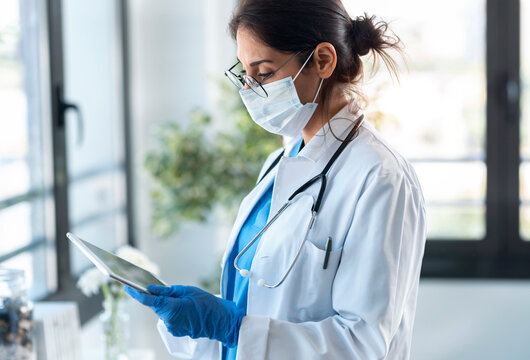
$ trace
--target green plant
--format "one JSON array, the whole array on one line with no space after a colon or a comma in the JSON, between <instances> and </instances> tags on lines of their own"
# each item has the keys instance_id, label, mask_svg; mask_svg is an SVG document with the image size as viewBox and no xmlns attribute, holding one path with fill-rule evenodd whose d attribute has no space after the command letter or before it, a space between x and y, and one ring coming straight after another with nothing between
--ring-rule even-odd
<instances>
[{"instance_id":1,"label":"green plant","mask_svg":"<svg viewBox=\"0 0 530 360\"><path fill-rule=\"evenodd\" d=\"M167 238L176 232L183 220L204 222L216 205L221 205L228 214L234 215L241 200L254 186L263 163L271 152L281 146L281 138L262 129L253 122L238 95L231 87L222 84L223 102L220 113L232 121L223 128L223 132L216 134L210 134L213 123L211 114L199 109L191 112L187 126L182 127L175 123L164 124L158 131L159 149L149 152L145 159L145 167L155 181L155 187L151 192L153 208L151 223L153 232L160 237Z\"/></svg>"}]
</instances>

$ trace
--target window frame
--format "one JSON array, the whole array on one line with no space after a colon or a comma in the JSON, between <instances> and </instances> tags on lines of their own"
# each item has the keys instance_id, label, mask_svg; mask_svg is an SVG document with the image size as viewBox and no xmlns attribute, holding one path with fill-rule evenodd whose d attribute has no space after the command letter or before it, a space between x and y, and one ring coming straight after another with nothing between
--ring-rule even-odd
<instances>
[{"instance_id":1,"label":"window frame","mask_svg":"<svg viewBox=\"0 0 530 360\"><path fill-rule=\"evenodd\" d=\"M31 189L27 192L0 201L0 209L5 209L20 203L42 199L46 205L44 216L51 229L44 237L32 239L29 243L0 256L0 263L25 253L32 253L46 247L54 248L56 261L50 265L51 287L56 291L36 300L49 301L75 301L78 305L82 325L102 309L102 294L91 297L85 297L76 286L77 278L71 276L70 243L64 235L70 228L68 201L67 153L65 131L65 110L63 100L64 74L63 57L62 0L38 0L34 9L39 18L39 53L37 57L41 63L42 73L39 77L39 87L44 91L41 97L42 107L39 114L43 125L41 136L46 152L43 159L44 173L43 189ZM134 212L132 147L131 143L132 139L130 120L128 42L127 0L117 0L119 16L119 35L121 39L119 51L121 59L122 112L123 116L125 157L124 162L95 170L99 174L123 169L126 181L126 199L125 210L127 221L127 244L134 246L135 242L133 224ZM54 206L48 206L51 198ZM79 177L70 181L78 181ZM55 240L52 245L50 239Z\"/></svg>"},{"instance_id":2,"label":"window frame","mask_svg":"<svg viewBox=\"0 0 530 360\"><path fill-rule=\"evenodd\" d=\"M26 192L19 193L7 198L0 200L0 211L7 210L25 203L31 207L31 218L36 214L41 217L39 224L51 224L44 227L43 232L32 236L29 242L16 248L11 249L0 256L0 264L22 255L28 254L32 256L41 251L43 256L34 256L31 261L34 268L41 266L44 257L47 267L47 272L33 282L44 279L48 290L56 288L55 265L50 256L51 243L54 237L52 228L55 220L52 213L53 203L53 192L51 188L53 174L51 170L52 155L51 150L51 136L50 129L46 126L51 116L46 110L48 105L47 86L48 79L43 70L48 63L45 57L47 53L47 43L41 41L46 38L47 30L44 8L44 1L37 1L32 2L22 1L17 3L20 16L21 63L24 67L24 91L27 98L27 117L37 120L36 126L28 127L28 142L38 147L39 155L35 155L36 148L30 147L25 159L32 173L30 185ZM1 162L9 164L11 160L7 159Z\"/></svg>"},{"instance_id":3,"label":"window frame","mask_svg":"<svg viewBox=\"0 0 530 360\"><path fill-rule=\"evenodd\" d=\"M65 109L62 103L64 84L63 44L62 13L62 0L46 0L47 8L50 75L50 85L53 149L53 167L55 206L56 232L55 242L57 258L57 291L44 298L45 301L74 301L78 302L81 325L102 310L102 294L90 297L85 297L76 286L77 279L71 275L70 249L70 242L64 235L70 228L68 203L67 152L65 132ZM133 226L134 211L133 196L133 174L131 154L131 140L129 78L129 71L128 54L129 50L127 14L128 10L126 0L117 0L120 19L118 29L121 40L121 45L119 49L122 69L121 84L123 88L122 109L124 129L125 162L117 167L123 167L126 180L127 243L132 246L136 245ZM113 167L110 171L117 169Z\"/></svg>"},{"instance_id":4,"label":"window frame","mask_svg":"<svg viewBox=\"0 0 530 360\"><path fill-rule=\"evenodd\" d=\"M486 97L486 161L487 177L486 200L486 236L483 240L428 239L426 246L421 275L425 278L502 278L507 279L530 278L530 241L525 241L520 237L519 220L519 167L521 162L520 149L520 95L520 1L486 0Z\"/></svg>"}]
</instances>

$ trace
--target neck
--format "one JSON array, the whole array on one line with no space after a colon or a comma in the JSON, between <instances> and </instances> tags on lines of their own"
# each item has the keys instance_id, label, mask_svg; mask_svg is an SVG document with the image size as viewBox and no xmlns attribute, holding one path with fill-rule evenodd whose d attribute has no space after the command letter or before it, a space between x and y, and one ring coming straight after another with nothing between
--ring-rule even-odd
<instances>
[{"instance_id":1,"label":"neck","mask_svg":"<svg viewBox=\"0 0 530 360\"><path fill-rule=\"evenodd\" d=\"M336 100L330 102L329 111L324 113L319 106L305 127L302 131L302 135L304 140L304 144L308 144L312 137L334 116L348 103L347 99L343 95L339 97L332 96L331 98Z\"/></svg>"}]
</instances>

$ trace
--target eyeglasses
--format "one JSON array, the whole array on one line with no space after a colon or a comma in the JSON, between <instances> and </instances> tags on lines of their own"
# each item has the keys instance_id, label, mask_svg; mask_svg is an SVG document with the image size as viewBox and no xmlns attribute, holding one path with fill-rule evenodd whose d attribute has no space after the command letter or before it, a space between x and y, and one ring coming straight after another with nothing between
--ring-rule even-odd
<instances>
[{"instance_id":1,"label":"eyeglasses","mask_svg":"<svg viewBox=\"0 0 530 360\"><path fill-rule=\"evenodd\" d=\"M237 87L241 90L246 84L251 89L258 95L262 97L268 97L267 91L263 88L262 84L271 77L288 63L292 59L302 51L299 51L293 55L277 69L265 75L261 82L257 80L253 77L249 75L245 74L244 75L236 74L232 71L241 61L236 62L234 65L224 72L225 76Z\"/></svg>"}]
</instances>

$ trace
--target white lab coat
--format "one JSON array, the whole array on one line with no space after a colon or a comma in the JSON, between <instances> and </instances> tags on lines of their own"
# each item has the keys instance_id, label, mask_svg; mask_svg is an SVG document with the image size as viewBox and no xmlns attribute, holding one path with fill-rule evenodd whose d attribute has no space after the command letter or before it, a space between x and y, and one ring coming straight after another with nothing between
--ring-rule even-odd
<instances>
[{"instance_id":1,"label":"white lab coat","mask_svg":"<svg viewBox=\"0 0 530 360\"><path fill-rule=\"evenodd\" d=\"M358 135L343 151L330 170L321 209L298 260L283 284L273 289L258 286L257 282L262 278L269 284L276 283L289 267L303 238L319 188L318 183L297 196L295 201L263 235L258 245L250 271L247 314L243 319L239 333L237 359L267 360L272 359L409 359L420 271L426 238L424 198L413 167L383 140L366 118ZM234 265L225 263L245 219L270 182L275 178L269 220L296 189L321 171L340 144L329 131L329 126L340 139L344 138L362 112L352 115L346 106L307 143L295 158L283 156L279 163L242 201L222 262L223 267ZM220 342L207 339L194 340L187 337L177 338L168 333L163 323L159 321L158 328L170 353L186 359L220 359ZM333 245L327 269L323 269L326 241L331 235ZM269 156L262 169L261 174L280 153L280 148ZM297 139L286 145L286 154L290 153ZM226 288L227 278L224 271L220 288Z\"/></svg>"}]
</instances>

